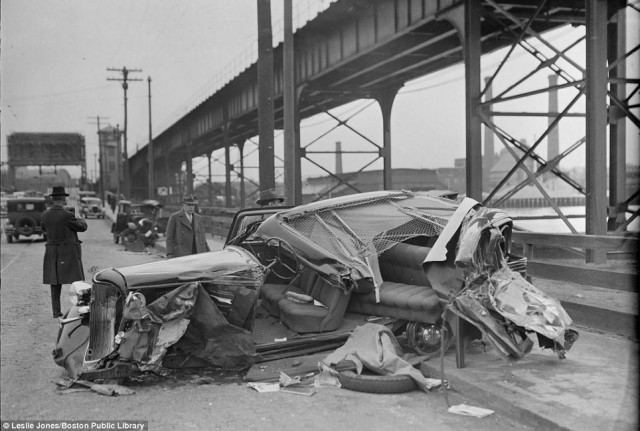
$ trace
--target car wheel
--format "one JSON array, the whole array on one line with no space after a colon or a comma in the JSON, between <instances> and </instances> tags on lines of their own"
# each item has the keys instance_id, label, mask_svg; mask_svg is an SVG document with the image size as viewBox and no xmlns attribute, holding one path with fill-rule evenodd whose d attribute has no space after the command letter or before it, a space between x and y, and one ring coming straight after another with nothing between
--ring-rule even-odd
<instances>
[{"instance_id":1,"label":"car wheel","mask_svg":"<svg viewBox=\"0 0 640 431\"><path fill-rule=\"evenodd\" d=\"M409 375L380 375L368 373L358 374L353 371L344 371L340 373L338 378L342 387L351 390L360 392L386 394L399 393L405 393L416 389L416 383Z\"/></svg>"},{"instance_id":2,"label":"car wheel","mask_svg":"<svg viewBox=\"0 0 640 431\"><path fill-rule=\"evenodd\" d=\"M448 324L445 323L444 330L441 323L431 324L419 322L411 322L407 324L406 333L409 346L413 349L416 354L423 356L431 355L437 352L444 346L445 353L451 345L452 341L452 332Z\"/></svg>"},{"instance_id":3,"label":"car wheel","mask_svg":"<svg viewBox=\"0 0 640 431\"><path fill-rule=\"evenodd\" d=\"M17 232L25 236L29 236L35 233L36 228L36 224L35 220L31 217L26 216L17 220L16 225Z\"/></svg>"},{"instance_id":4,"label":"car wheel","mask_svg":"<svg viewBox=\"0 0 640 431\"><path fill-rule=\"evenodd\" d=\"M7 243L11 244L13 241L13 236L8 234L6 236Z\"/></svg>"}]
</instances>

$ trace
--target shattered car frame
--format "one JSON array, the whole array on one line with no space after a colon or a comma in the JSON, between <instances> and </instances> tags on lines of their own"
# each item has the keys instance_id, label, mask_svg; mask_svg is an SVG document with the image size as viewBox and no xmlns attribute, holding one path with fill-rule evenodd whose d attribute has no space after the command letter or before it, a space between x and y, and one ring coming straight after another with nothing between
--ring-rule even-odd
<instances>
[{"instance_id":1,"label":"shattered car frame","mask_svg":"<svg viewBox=\"0 0 640 431\"><path fill-rule=\"evenodd\" d=\"M260 208L240 211L234 218L224 250L129 267L104 270L94 275L92 283L75 283L72 287L72 308L62 321L54 354L55 363L66 368L72 378L93 379L123 377L165 366L180 367L208 366L243 369L257 362L330 350L341 345L356 327L372 322L385 324L397 334L405 333L410 347L419 355L432 355L448 348L454 335L446 322L456 314L476 325L488 342L516 345L513 349L500 349L504 356L516 359L527 353L526 332L538 331L542 346L566 353L565 330L572 322L559 304L522 279L527 261L510 253L511 218L501 210L485 208L470 198L459 201L441 197L440 192L381 191L335 198L291 208ZM536 297L535 308L525 302Z\"/></svg>"}]
</instances>

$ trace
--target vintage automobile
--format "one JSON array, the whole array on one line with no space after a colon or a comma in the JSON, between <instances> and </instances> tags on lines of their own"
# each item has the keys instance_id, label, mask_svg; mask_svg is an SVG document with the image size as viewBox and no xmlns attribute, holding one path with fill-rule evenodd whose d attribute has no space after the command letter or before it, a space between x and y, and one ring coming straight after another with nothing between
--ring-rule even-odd
<instances>
[{"instance_id":1,"label":"vintage automobile","mask_svg":"<svg viewBox=\"0 0 640 431\"><path fill-rule=\"evenodd\" d=\"M156 233L165 231L160 229L159 223L161 219L163 205L159 201L148 199L136 204L127 200L120 200L117 204L115 214L115 220L111 228L115 244L120 243L121 233L127 228L129 223L139 224L142 219L151 223L151 226L145 226L145 232L149 230Z\"/></svg>"},{"instance_id":2,"label":"vintage automobile","mask_svg":"<svg viewBox=\"0 0 640 431\"><path fill-rule=\"evenodd\" d=\"M95 217L96 218L101 219L105 218L105 211L103 207L101 199L96 197L87 196L85 197L80 197L79 202L80 210L80 214L85 218Z\"/></svg>"},{"instance_id":3,"label":"vintage automobile","mask_svg":"<svg viewBox=\"0 0 640 431\"><path fill-rule=\"evenodd\" d=\"M89 380L124 377L165 366L206 366L241 369L258 362L334 349L342 344L355 329L369 322L381 324L407 339L408 345L419 355L436 355L448 349L455 334L448 322L457 315L472 323L502 355L516 359L523 357L532 345L527 334L536 332L540 342L562 356L574 340L566 338L571 320L557 302L525 282L526 260L510 253L512 221L502 210L485 208L473 199L455 200L444 198L437 192L381 191L335 198L291 208L268 207L242 210L234 217L225 249L135 266L105 269L95 274L91 283L75 282L70 291L73 306L61 321L53 359L73 377Z\"/></svg>"},{"instance_id":4,"label":"vintage automobile","mask_svg":"<svg viewBox=\"0 0 640 431\"><path fill-rule=\"evenodd\" d=\"M44 197L24 197L20 198L7 199L6 203L7 207L7 220L4 227L7 243L11 243L15 240L17 241L21 236L28 237L35 235L46 237L41 228L42 217L42 213L46 210L47 204Z\"/></svg>"}]
</instances>

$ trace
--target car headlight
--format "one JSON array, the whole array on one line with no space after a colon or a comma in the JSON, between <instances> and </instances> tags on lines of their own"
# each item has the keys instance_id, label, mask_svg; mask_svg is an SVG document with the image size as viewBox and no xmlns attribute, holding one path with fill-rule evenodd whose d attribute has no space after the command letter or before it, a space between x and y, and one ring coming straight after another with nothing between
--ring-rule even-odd
<instances>
[{"instance_id":1,"label":"car headlight","mask_svg":"<svg viewBox=\"0 0 640 431\"><path fill-rule=\"evenodd\" d=\"M91 297L91 291L92 285L86 282L82 281L77 281L72 283L69 292L69 299L72 305L79 306L87 306L87 313L88 311L88 305L90 301Z\"/></svg>"}]
</instances>

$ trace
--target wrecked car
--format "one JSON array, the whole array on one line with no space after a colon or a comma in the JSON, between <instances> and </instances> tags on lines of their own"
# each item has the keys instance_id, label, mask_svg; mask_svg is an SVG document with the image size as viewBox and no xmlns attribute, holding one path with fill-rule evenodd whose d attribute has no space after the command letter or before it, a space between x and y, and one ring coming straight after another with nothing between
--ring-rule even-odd
<instances>
[{"instance_id":1,"label":"wrecked car","mask_svg":"<svg viewBox=\"0 0 640 431\"><path fill-rule=\"evenodd\" d=\"M505 356L516 359L528 353L527 333L537 332L542 344L562 353L568 350L564 332L572 322L561 306L525 281L526 259L510 254L512 219L501 210L485 208L473 199L453 200L437 192L380 191L333 198L292 208L259 208L243 210L234 216L225 249L130 267L105 269L95 274L91 283L75 282L71 288L72 307L62 320L53 356L56 363L66 368L71 377L89 380L124 377L165 367L218 367L241 370L258 362L331 350L341 346L356 328L371 322L387 326L395 334L404 334L411 349L420 356L435 355L448 349L455 335L449 322L456 315L472 323L490 343L497 345Z\"/></svg>"}]
</instances>

